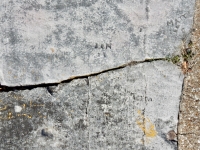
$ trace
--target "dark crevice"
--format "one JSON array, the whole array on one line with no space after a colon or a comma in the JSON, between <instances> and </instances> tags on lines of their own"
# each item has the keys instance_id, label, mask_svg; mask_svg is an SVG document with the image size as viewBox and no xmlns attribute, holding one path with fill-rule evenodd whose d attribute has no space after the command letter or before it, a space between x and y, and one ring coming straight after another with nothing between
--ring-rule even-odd
<instances>
[{"instance_id":1,"label":"dark crevice","mask_svg":"<svg viewBox=\"0 0 200 150\"><path fill-rule=\"evenodd\" d=\"M89 110L90 98L90 92L91 88L89 76L88 76L86 80L87 80L88 88L88 97L87 102L86 106L87 104L86 109L86 115L88 126L90 126L90 121L89 116L90 118L89 114ZM90 130L88 130L88 139L89 137L88 143L88 147L90 150Z\"/></svg>"},{"instance_id":2,"label":"dark crevice","mask_svg":"<svg viewBox=\"0 0 200 150\"><path fill-rule=\"evenodd\" d=\"M146 141L145 142L146 129L145 131L146 127L146 123L144 122L146 122L145 117L143 117L143 121L144 129L143 137L142 138L144 146ZM145 116L145 107L142 111L142 115Z\"/></svg>"},{"instance_id":3,"label":"dark crevice","mask_svg":"<svg viewBox=\"0 0 200 150\"><path fill-rule=\"evenodd\" d=\"M88 118L88 108L90 97L90 88L89 77L88 77L85 79L89 90L88 93L88 99L86 105L86 115Z\"/></svg>"},{"instance_id":4,"label":"dark crevice","mask_svg":"<svg viewBox=\"0 0 200 150\"><path fill-rule=\"evenodd\" d=\"M147 78L145 75L145 100L144 101L145 105L143 111L142 109L143 113L143 116L145 116L146 116L145 111L145 109L147 105L147 98L146 100L147 94ZM144 143L143 143L145 146L145 140L146 130L145 131L144 129L143 140ZM143 124L145 129L146 129L146 123L145 117L143 119Z\"/></svg>"},{"instance_id":5,"label":"dark crevice","mask_svg":"<svg viewBox=\"0 0 200 150\"><path fill-rule=\"evenodd\" d=\"M87 77L85 80L88 86L89 86L89 79Z\"/></svg>"},{"instance_id":6,"label":"dark crevice","mask_svg":"<svg viewBox=\"0 0 200 150\"><path fill-rule=\"evenodd\" d=\"M149 20L149 10L150 12L149 4L149 0L146 0L146 9L145 7L146 15L146 19Z\"/></svg>"},{"instance_id":7,"label":"dark crevice","mask_svg":"<svg viewBox=\"0 0 200 150\"><path fill-rule=\"evenodd\" d=\"M100 72L94 73L89 74L80 76L75 76L68 79L64 80L60 82L50 83L44 83L33 85L11 86L0 85L0 92L5 92L21 90L30 90L35 88L42 87L47 88L47 91L52 95L53 95L53 91L48 87L55 86L57 86L62 83L68 83L75 79L86 79L88 85L89 83L88 77L98 76L96 75L98 75L106 72L118 70L124 68L128 66L137 65L137 64L150 62L163 60L164 61L167 59L163 58L157 58L155 59L147 59L143 61L133 61L114 68L105 70Z\"/></svg>"},{"instance_id":8,"label":"dark crevice","mask_svg":"<svg viewBox=\"0 0 200 150\"><path fill-rule=\"evenodd\" d=\"M48 85L46 88L49 94L52 95L53 95L53 91Z\"/></svg>"},{"instance_id":9,"label":"dark crevice","mask_svg":"<svg viewBox=\"0 0 200 150\"><path fill-rule=\"evenodd\" d=\"M179 135L182 135L180 134L179 133L179 123L180 119L181 107L181 103L183 99L184 93L184 88L186 77L184 77L182 84L182 88L180 100L179 105L179 111L178 116L178 120L177 127L178 125L177 130L177 145L179 148L178 144L179 146L179 141L178 143L179 139Z\"/></svg>"},{"instance_id":10,"label":"dark crevice","mask_svg":"<svg viewBox=\"0 0 200 150\"><path fill-rule=\"evenodd\" d=\"M192 134L197 135L194 133L179 133L176 135L191 135Z\"/></svg>"}]
</instances>

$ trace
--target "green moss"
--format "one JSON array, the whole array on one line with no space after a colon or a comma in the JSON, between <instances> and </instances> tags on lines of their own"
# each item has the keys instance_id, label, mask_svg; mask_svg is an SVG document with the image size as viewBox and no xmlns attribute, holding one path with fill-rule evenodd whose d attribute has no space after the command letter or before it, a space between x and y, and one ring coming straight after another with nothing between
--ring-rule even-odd
<instances>
[{"instance_id":1,"label":"green moss","mask_svg":"<svg viewBox=\"0 0 200 150\"><path fill-rule=\"evenodd\" d=\"M169 62L171 61L171 59L168 55L165 59Z\"/></svg>"},{"instance_id":2,"label":"green moss","mask_svg":"<svg viewBox=\"0 0 200 150\"><path fill-rule=\"evenodd\" d=\"M193 42L190 40L188 44L188 47L192 48L191 47L193 46Z\"/></svg>"},{"instance_id":3,"label":"green moss","mask_svg":"<svg viewBox=\"0 0 200 150\"><path fill-rule=\"evenodd\" d=\"M174 56L171 57L167 56L166 59L168 62L172 62L172 63L176 64L180 62L180 56L178 55Z\"/></svg>"},{"instance_id":4,"label":"green moss","mask_svg":"<svg viewBox=\"0 0 200 150\"><path fill-rule=\"evenodd\" d=\"M185 62L186 61L187 61L192 58L193 55L191 53L189 54L185 54L182 56Z\"/></svg>"},{"instance_id":5,"label":"green moss","mask_svg":"<svg viewBox=\"0 0 200 150\"><path fill-rule=\"evenodd\" d=\"M178 55L174 56L171 58L172 63L177 64L179 61L180 63L180 56Z\"/></svg>"}]
</instances>

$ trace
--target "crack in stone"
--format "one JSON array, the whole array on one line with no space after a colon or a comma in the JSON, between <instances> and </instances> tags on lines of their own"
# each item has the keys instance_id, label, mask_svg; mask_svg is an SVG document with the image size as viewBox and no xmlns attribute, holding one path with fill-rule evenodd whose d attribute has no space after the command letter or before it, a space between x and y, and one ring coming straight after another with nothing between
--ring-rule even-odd
<instances>
[{"instance_id":1,"label":"crack in stone","mask_svg":"<svg viewBox=\"0 0 200 150\"><path fill-rule=\"evenodd\" d=\"M146 141L145 140L146 131L145 129L143 135L142 139L143 141L142 140L143 144L144 146ZM146 130L145 118L144 116L143 121L143 125ZM145 107L142 111L142 114L145 115Z\"/></svg>"},{"instance_id":2,"label":"crack in stone","mask_svg":"<svg viewBox=\"0 0 200 150\"><path fill-rule=\"evenodd\" d=\"M128 66L137 65L137 64L150 62L157 61L161 60L166 61L166 58L156 58L154 59L146 59L143 61L132 61L128 63L124 64L120 66L105 70L98 72L85 75L83 75L71 77L70 78L59 82L51 83L44 83L32 85L26 85L16 86L12 86L0 85L0 92L6 92L18 90L29 90L40 87L46 87L48 92L52 95L54 93L48 88L51 86L56 86L62 83L68 83L75 79L79 79L83 78L84 79L88 79L88 77L96 76L103 73L116 70L124 68ZM87 83L88 85L89 83L89 79Z\"/></svg>"},{"instance_id":3,"label":"crack in stone","mask_svg":"<svg viewBox=\"0 0 200 150\"><path fill-rule=\"evenodd\" d=\"M192 134L197 135L194 133L179 133L176 135L191 135Z\"/></svg>"},{"instance_id":4,"label":"crack in stone","mask_svg":"<svg viewBox=\"0 0 200 150\"><path fill-rule=\"evenodd\" d=\"M48 85L46 88L49 94L53 96L53 91Z\"/></svg>"},{"instance_id":5,"label":"crack in stone","mask_svg":"<svg viewBox=\"0 0 200 150\"><path fill-rule=\"evenodd\" d=\"M86 79L86 81L89 88L88 91L88 98L86 104L86 113L87 123L89 127L89 122L90 124L89 119L89 115L88 111L90 111L88 109L90 101L90 88L91 90L89 78L88 76ZM88 130L88 140L89 138L88 142L88 146L89 150L90 150L90 141L89 143L90 139L90 130Z\"/></svg>"},{"instance_id":6,"label":"crack in stone","mask_svg":"<svg viewBox=\"0 0 200 150\"><path fill-rule=\"evenodd\" d=\"M144 74L145 78L145 98L147 95L147 79L145 75ZM142 109L143 112L143 115L146 116L145 113L145 108L147 104L147 100L146 97L144 102L145 104L143 111ZM144 146L146 141L145 140L146 131L147 130L144 130L143 139L144 144L143 142ZM145 121L146 123L145 119L147 118L143 118L143 120L144 128L146 129L146 124Z\"/></svg>"},{"instance_id":7,"label":"crack in stone","mask_svg":"<svg viewBox=\"0 0 200 150\"><path fill-rule=\"evenodd\" d=\"M146 9L145 7L146 15L146 19L149 20L149 10L150 12L149 4L149 0L146 0Z\"/></svg>"},{"instance_id":8,"label":"crack in stone","mask_svg":"<svg viewBox=\"0 0 200 150\"><path fill-rule=\"evenodd\" d=\"M179 133L179 126L178 128L180 120L181 106L181 101L183 100L184 92L184 87L186 80L185 82L186 78L186 75L183 80L181 94L182 92L180 99L179 105L179 109L178 113L179 111L178 116L177 130L177 147L179 147L179 135L182 135L180 134Z\"/></svg>"}]
</instances>

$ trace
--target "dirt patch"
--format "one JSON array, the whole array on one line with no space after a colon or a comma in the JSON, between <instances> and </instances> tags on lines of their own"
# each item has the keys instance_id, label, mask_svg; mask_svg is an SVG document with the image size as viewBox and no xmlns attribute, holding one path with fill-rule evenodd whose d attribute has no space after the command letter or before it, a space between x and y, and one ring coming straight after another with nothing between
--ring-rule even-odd
<instances>
[{"instance_id":1,"label":"dirt patch","mask_svg":"<svg viewBox=\"0 0 200 150\"><path fill-rule=\"evenodd\" d=\"M187 71L185 75L182 98L180 106L179 120L178 131L178 144L179 150L200 150L200 47L199 49L200 43L200 1L196 0L196 4L194 22L194 26L193 26L191 43L192 51L194 55L187 63L188 67Z\"/></svg>"}]
</instances>

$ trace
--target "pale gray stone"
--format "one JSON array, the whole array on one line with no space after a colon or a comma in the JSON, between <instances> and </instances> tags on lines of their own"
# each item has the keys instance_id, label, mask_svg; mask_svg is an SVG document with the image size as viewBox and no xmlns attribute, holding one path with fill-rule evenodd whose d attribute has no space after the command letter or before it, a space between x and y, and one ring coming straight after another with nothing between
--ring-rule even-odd
<instances>
[{"instance_id":1,"label":"pale gray stone","mask_svg":"<svg viewBox=\"0 0 200 150\"><path fill-rule=\"evenodd\" d=\"M162 149L167 150L173 150L177 148L177 141L168 141L167 136L168 132L173 130L177 134L177 127L179 104L182 87L183 75L180 69L175 65L165 61L153 61L155 62L142 63L135 65L128 66L124 68L104 73L86 78L72 80L71 82L48 87L42 87L26 90L19 90L0 93L0 127L0 145L1 149L11 149L15 148L20 149L33 149L56 150L65 149L72 150L76 149L107 150L107 149L118 150L125 149L130 150L135 149L158 150ZM20 112L15 112L15 106L22 107Z\"/></svg>"},{"instance_id":2,"label":"pale gray stone","mask_svg":"<svg viewBox=\"0 0 200 150\"><path fill-rule=\"evenodd\" d=\"M169 55L179 52L182 43L182 39L189 35L192 27L195 0L100 0L75 0L51 0L29 1L11 0L9 1L0 1L0 33L0 45L1 49L0 54L0 81L1 85L12 86L29 85L59 82L77 76L86 75L117 67L132 61L141 61L151 58L164 58Z\"/></svg>"}]
</instances>

